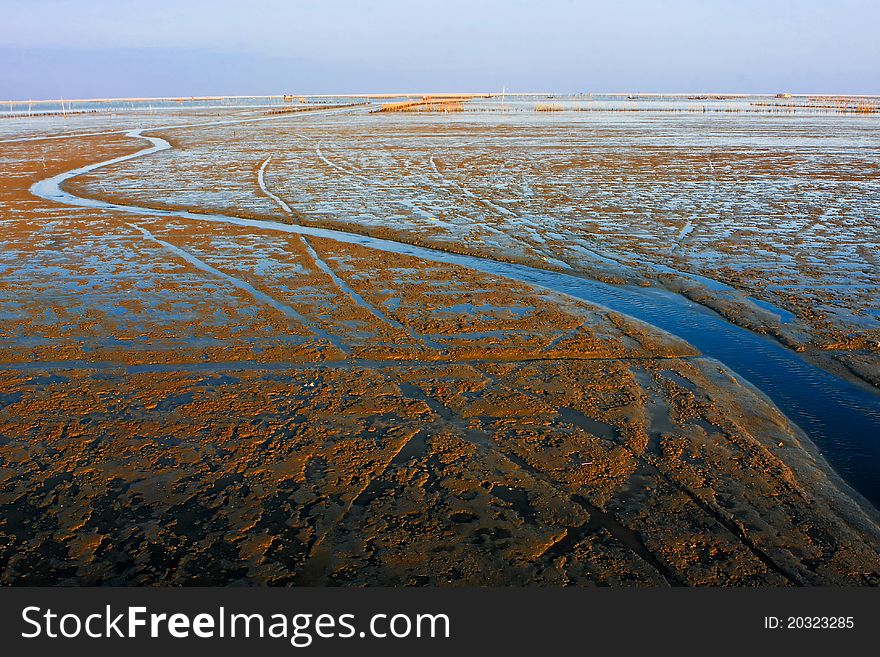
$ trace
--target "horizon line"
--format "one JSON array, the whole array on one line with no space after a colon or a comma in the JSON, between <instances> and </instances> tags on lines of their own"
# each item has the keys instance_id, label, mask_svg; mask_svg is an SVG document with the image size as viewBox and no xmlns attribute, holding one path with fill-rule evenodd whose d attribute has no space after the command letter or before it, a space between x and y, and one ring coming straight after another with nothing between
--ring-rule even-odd
<instances>
[{"instance_id":1,"label":"horizon line","mask_svg":"<svg viewBox=\"0 0 880 657\"><path fill-rule=\"evenodd\" d=\"M612 92L594 91L588 92L552 91L514 92L504 91L482 92L422 92L341 93L321 94L296 93L236 95L170 96L69 98L9 99L0 101L2 105L70 102L68 103L107 102L121 101L128 102L158 101L189 102L234 99L283 99L287 97L314 98L377 98L466 96L481 97L564 96L594 96L685 97L704 95L719 98L736 98L768 96L775 97L782 93L789 97L828 98L842 97L853 98L880 98L880 94L844 93L768 92L717 92L703 91L681 92Z\"/></svg>"}]
</instances>

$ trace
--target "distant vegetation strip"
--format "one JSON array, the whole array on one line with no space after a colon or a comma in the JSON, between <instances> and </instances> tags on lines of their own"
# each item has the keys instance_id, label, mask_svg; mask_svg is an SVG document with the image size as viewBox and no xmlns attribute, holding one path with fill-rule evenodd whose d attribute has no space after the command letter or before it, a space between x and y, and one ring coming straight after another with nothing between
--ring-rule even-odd
<instances>
[{"instance_id":1,"label":"distant vegetation strip","mask_svg":"<svg viewBox=\"0 0 880 657\"><path fill-rule=\"evenodd\" d=\"M419 100L407 101L385 104L373 112L437 112L464 111L464 103L475 98L485 98L490 97L487 95L464 95L460 96L452 96L436 97L426 96Z\"/></svg>"},{"instance_id":2,"label":"distant vegetation strip","mask_svg":"<svg viewBox=\"0 0 880 657\"><path fill-rule=\"evenodd\" d=\"M88 114L96 114L102 111L97 109L86 109L84 110L67 110L45 111L39 111L26 113L22 112L10 113L0 113L0 118L11 118L15 119L60 116L64 116Z\"/></svg>"},{"instance_id":3,"label":"distant vegetation strip","mask_svg":"<svg viewBox=\"0 0 880 657\"><path fill-rule=\"evenodd\" d=\"M290 114L308 111L312 111L316 109L324 109L328 110L369 105L369 102L361 102L359 103L335 104L305 104L297 106L273 108L265 113L268 115Z\"/></svg>"}]
</instances>

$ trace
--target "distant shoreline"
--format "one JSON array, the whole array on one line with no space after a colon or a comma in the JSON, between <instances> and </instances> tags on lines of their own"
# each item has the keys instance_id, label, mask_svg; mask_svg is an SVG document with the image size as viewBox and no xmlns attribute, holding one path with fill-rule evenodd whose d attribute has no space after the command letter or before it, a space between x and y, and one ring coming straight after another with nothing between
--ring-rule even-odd
<instances>
[{"instance_id":1,"label":"distant shoreline","mask_svg":"<svg viewBox=\"0 0 880 657\"><path fill-rule=\"evenodd\" d=\"M649 98L668 97L675 98L702 95L724 98L774 97L780 92L746 93L687 92L571 92L549 91L520 92L428 92L375 93L299 94L181 96L139 97L112 97L98 98L1 100L0 105L14 105L64 103L143 102L147 101L168 102L183 102L252 99L282 99L286 96L309 98L373 98L378 99L389 98L412 97L495 96L516 97L543 96L579 96L628 97L633 96ZM792 98L880 98L880 94L818 93L785 93Z\"/></svg>"}]
</instances>

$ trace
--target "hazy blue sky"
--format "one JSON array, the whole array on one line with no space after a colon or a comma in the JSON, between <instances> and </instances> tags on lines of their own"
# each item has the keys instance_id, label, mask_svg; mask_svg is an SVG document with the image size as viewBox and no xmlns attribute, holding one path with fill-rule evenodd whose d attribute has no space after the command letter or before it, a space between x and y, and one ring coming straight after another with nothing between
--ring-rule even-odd
<instances>
[{"instance_id":1,"label":"hazy blue sky","mask_svg":"<svg viewBox=\"0 0 880 657\"><path fill-rule=\"evenodd\" d=\"M117 96L310 93L386 91L493 91L502 89L542 91L663 91L880 93L880 0L431 0L153 0L144 3L121 0L0 0L0 99Z\"/></svg>"}]
</instances>

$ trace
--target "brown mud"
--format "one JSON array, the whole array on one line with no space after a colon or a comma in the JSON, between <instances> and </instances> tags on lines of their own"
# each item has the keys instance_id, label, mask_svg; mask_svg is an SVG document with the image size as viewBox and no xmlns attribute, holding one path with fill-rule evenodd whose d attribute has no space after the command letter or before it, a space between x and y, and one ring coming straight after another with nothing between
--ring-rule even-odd
<instances>
[{"instance_id":1,"label":"brown mud","mask_svg":"<svg viewBox=\"0 0 880 657\"><path fill-rule=\"evenodd\" d=\"M626 585L873 585L880 576L880 532L874 519L845 494L801 432L751 387L677 339L614 313L473 271L327 240L185 219L150 217L57 205L32 197L27 190L36 179L141 148L131 139L109 136L4 146L0 233L3 251L0 314L0 563L5 584ZM254 161L230 165L254 176Z\"/></svg>"}]
</instances>

